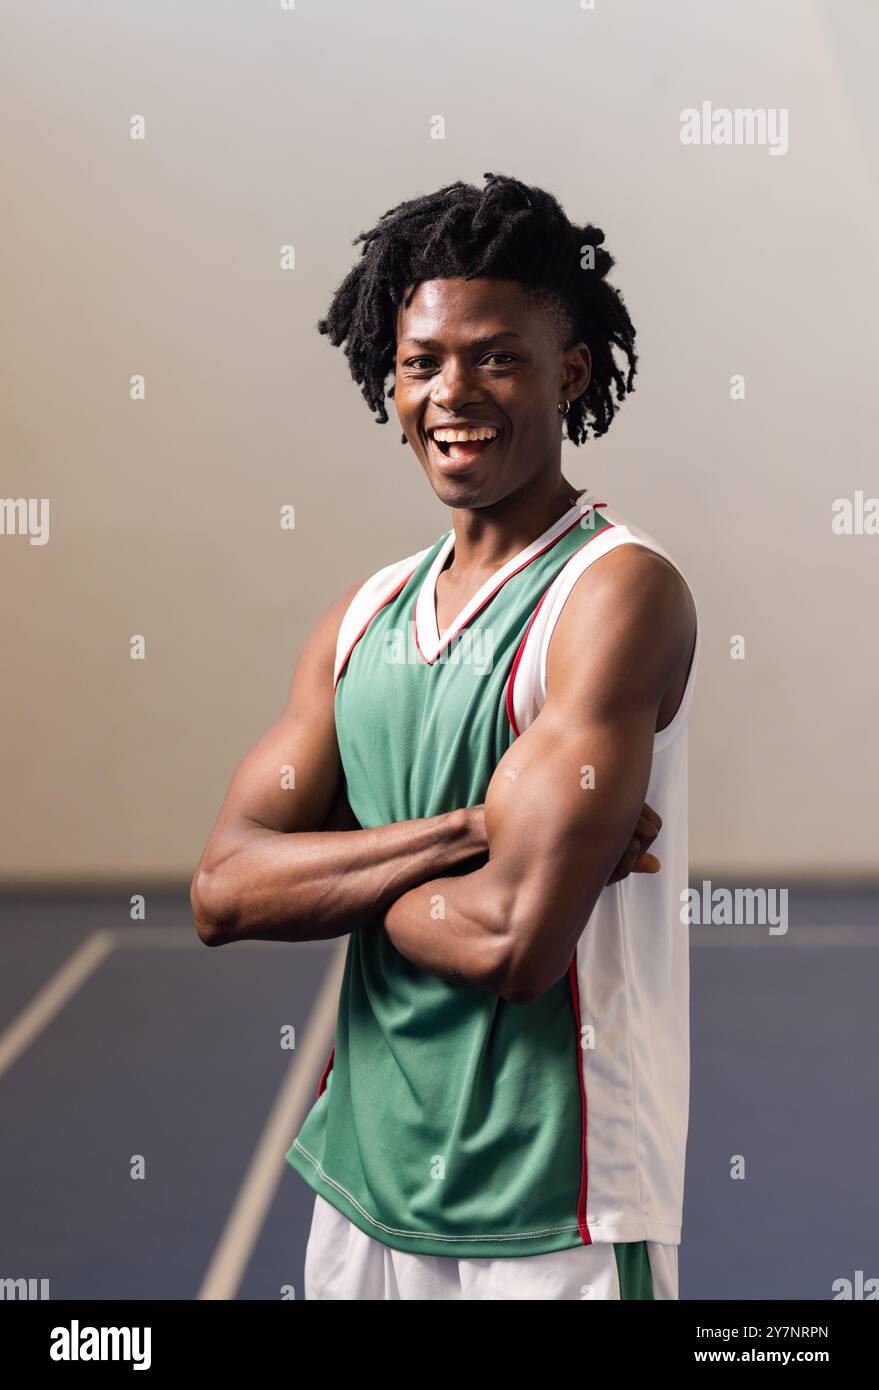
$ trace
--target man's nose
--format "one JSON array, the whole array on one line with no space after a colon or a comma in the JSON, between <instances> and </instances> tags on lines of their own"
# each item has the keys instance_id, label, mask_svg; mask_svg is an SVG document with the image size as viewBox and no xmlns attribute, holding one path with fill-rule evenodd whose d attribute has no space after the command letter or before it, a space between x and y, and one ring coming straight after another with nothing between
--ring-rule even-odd
<instances>
[{"instance_id":1,"label":"man's nose","mask_svg":"<svg viewBox=\"0 0 879 1390\"><path fill-rule=\"evenodd\" d=\"M437 375L432 383L431 398L434 404L441 406L451 411L461 410L465 405L480 400L480 391L475 382L473 369L464 363L447 363Z\"/></svg>"}]
</instances>

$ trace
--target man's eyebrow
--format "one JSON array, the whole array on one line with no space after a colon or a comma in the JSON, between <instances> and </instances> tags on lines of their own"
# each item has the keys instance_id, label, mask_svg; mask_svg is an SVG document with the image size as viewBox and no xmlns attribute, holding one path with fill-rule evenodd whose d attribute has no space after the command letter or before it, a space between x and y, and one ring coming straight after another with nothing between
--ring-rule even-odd
<instances>
[{"instance_id":1,"label":"man's eyebrow","mask_svg":"<svg viewBox=\"0 0 879 1390\"><path fill-rule=\"evenodd\" d=\"M503 338L513 338L522 339L522 335L510 330L502 330L495 333L472 340L470 346L477 347L489 345ZM407 343L421 347L429 348L437 346L437 341L429 338L425 339L410 337L401 340L400 345Z\"/></svg>"}]
</instances>

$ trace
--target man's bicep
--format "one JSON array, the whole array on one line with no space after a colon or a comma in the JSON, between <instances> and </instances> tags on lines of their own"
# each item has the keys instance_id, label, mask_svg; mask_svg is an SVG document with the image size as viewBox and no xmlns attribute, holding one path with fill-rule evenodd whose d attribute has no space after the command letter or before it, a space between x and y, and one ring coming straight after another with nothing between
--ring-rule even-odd
<instances>
[{"instance_id":1,"label":"man's bicep","mask_svg":"<svg viewBox=\"0 0 879 1390\"><path fill-rule=\"evenodd\" d=\"M629 844L643 806L651 771L653 731L649 710L626 707L600 718L575 720L566 708L550 703L515 742L497 765L486 796L485 819L491 862L511 887L513 918L551 924L565 941L570 930L582 927L599 895Z\"/></svg>"}]
</instances>

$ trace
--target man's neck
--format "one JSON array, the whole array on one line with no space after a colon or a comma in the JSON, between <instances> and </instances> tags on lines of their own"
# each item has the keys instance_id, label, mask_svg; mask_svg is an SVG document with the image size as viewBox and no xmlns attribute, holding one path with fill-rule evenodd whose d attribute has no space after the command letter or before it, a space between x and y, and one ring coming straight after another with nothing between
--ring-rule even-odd
<instances>
[{"instance_id":1,"label":"man's neck","mask_svg":"<svg viewBox=\"0 0 879 1390\"><path fill-rule=\"evenodd\" d=\"M454 508L453 521L455 537L453 550L447 568L460 575L499 569L541 535L574 506L582 489L573 488L559 473L552 478L508 497L491 507L472 509Z\"/></svg>"}]
</instances>

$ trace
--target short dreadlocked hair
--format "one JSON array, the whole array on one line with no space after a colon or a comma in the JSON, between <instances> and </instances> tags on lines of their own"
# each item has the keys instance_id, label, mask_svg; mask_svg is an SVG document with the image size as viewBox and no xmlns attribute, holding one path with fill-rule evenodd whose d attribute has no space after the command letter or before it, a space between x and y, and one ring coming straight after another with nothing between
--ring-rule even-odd
<instances>
[{"instance_id":1,"label":"short dreadlocked hair","mask_svg":"<svg viewBox=\"0 0 879 1390\"><path fill-rule=\"evenodd\" d=\"M634 328L621 295L605 278L616 261L603 246L604 232L591 224L573 225L553 195L504 175L485 173L486 188L458 181L428 195L403 202L383 214L374 228L357 236L352 244L364 243L361 259L336 290L326 317L316 325L335 347L344 343L351 374L379 423L386 423L385 383L395 367L397 311L408 288L432 279L485 277L518 281L529 295L548 305L559 322L565 348L585 340L592 355L592 374L588 388L572 403L566 416L567 436L575 445L605 433L626 393L632 391L637 362ZM625 375L614 355L614 347L627 359Z\"/></svg>"}]
</instances>

